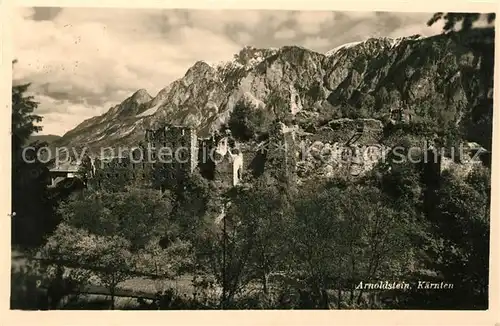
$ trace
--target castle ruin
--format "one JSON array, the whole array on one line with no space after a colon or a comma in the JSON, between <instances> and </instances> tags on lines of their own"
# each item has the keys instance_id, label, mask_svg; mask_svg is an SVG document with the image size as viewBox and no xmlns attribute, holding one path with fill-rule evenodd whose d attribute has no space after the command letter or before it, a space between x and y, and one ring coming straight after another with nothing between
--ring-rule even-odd
<instances>
[{"instance_id":1,"label":"castle ruin","mask_svg":"<svg viewBox=\"0 0 500 326\"><path fill-rule=\"evenodd\" d=\"M217 183L221 187L229 187L238 185L242 179L243 159L243 154L230 134L222 135L217 134L205 139L198 138L195 128L183 126L165 125L160 128L146 130L144 142L135 148L120 156L105 158L97 158L92 161L92 183L99 187L110 184L106 180L111 180L115 186L123 186L133 183L139 183L158 188L163 189L167 186L181 182L184 178L198 171L202 176Z\"/></svg>"}]
</instances>

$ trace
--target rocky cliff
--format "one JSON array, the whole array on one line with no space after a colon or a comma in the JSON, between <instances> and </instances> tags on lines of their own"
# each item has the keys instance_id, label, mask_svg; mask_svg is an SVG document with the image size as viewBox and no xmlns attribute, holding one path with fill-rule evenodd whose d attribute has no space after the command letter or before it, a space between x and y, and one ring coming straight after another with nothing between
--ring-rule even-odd
<instances>
[{"instance_id":1,"label":"rocky cliff","mask_svg":"<svg viewBox=\"0 0 500 326\"><path fill-rule=\"evenodd\" d=\"M262 113L264 118L260 120L260 133L267 128L266 121L286 120L311 136L310 143L320 142L322 147L327 142L335 143L336 139L324 140L333 137L350 139L354 125L340 121L359 121L380 126L368 142L377 143L389 139L382 131L388 125L404 118L414 125L428 125L438 132L455 128L462 131L465 138L491 149L491 134L494 33L492 29L476 29L468 32L458 32L425 38L414 36L397 39L379 38L343 45L324 54L295 46L288 46L277 49L261 49L245 48L233 61L214 66L201 61L194 64L183 77L173 82L153 97L144 90L140 90L102 115L84 121L57 141L57 145L87 146L96 151L103 146L133 145L144 138L145 129L154 128L165 122L196 127L201 137L207 136L230 122L231 115L238 103L246 103L253 111ZM332 123L337 126L337 132L330 132Z\"/></svg>"}]
</instances>

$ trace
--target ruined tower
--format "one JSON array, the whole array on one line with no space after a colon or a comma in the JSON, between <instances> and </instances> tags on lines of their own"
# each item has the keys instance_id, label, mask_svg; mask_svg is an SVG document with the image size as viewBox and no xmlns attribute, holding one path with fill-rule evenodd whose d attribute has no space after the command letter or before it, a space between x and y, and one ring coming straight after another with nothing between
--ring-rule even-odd
<instances>
[{"instance_id":1,"label":"ruined tower","mask_svg":"<svg viewBox=\"0 0 500 326\"><path fill-rule=\"evenodd\" d=\"M281 122L275 122L272 126L270 132L266 151L267 151L266 167L274 177L279 179L284 178L291 180L296 180L297 164L297 155L299 151L298 143L296 137L297 126L290 127Z\"/></svg>"},{"instance_id":2,"label":"ruined tower","mask_svg":"<svg viewBox=\"0 0 500 326\"><path fill-rule=\"evenodd\" d=\"M158 129L146 131L146 143L151 152L151 158L154 163L169 167L179 173L191 174L197 166L198 162L198 141L196 132L193 128L182 126L166 125Z\"/></svg>"},{"instance_id":3,"label":"ruined tower","mask_svg":"<svg viewBox=\"0 0 500 326\"><path fill-rule=\"evenodd\" d=\"M226 188L238 185L241 181L243 169L243 154L234 138L228 133L216 134L209 139L203 142L203 153L201 154L203 165L200 164L204 171L205 175L210 175L209 179L213 180L220 188Z\"/></svg>"}]
</instances>

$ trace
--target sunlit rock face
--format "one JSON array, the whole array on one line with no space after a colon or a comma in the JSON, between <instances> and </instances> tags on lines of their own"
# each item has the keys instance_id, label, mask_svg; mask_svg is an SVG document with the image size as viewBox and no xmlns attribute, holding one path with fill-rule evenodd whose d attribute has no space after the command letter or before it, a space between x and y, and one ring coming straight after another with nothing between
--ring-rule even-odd
<instances>
[{"instance_id":1,"label":"sunlit rock face","mask_svg":"<svg viewBox=\"0 0 500 326\"><path fill-rule=\"evenodd\" d=\"M387 147L394 145L384 133L388 123L433 121L441 128L465 128L468 139L486 147L491 130L491 120L477 120L478 112L488 106L492 98L494 33L486 29L462 33L455 33L425 38L415 36L397 39L372 38L362 42L344 45L324 54L295 46L288 46L277 49L245 49L235 61L213 66L201 61L195 63L184 76L168 85L153 98L144 90L138 91L102 115L88 119L59 139L54 145L88 146L94 152L105 146L132 146L143 140L145 131L167 123L194 128L200 138L208 137L225 127L236 104L243 99L251 104L253 110L265 110L270 121L287 117L293 121L285 123L286 128L295 129L289 134L293 143L310 149L311 155L302 158L301 150L294 149L293 157L296 162L296 173L303 176L316 175L332 176L347 173L354 176L361 176L374 165L377 149L369 149L370 154L361 149L367 146L374 148L383 143ZM244 170L256 160L252 149L256 144L251 140L240 144ZM341 156L351 155L351 160L344 162ZM331 157L323 152L334 153Z\"/></svg>"},{"instance_id":2,"label":"sunlit rock face","mask_svg":"<svg viewBox=\"0 0 500 326\"><path fill-rule=\"evenodd\" d=\"M383 134L383 127L380 121L372 119L348 119L344 118L330 121L314 133L307 134L303 134L301 138L298 167L299 176L304 178L311 174L316 174L328 178L348 175L354 177L363 175L370 170L381 159L388 149L384 146L380 144Z\"/></svg>"}]
</instances>

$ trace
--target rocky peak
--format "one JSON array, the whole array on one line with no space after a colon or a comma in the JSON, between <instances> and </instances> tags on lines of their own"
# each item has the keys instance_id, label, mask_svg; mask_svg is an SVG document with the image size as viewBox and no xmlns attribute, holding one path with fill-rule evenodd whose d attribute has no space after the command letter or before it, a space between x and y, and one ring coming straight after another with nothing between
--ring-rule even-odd
<instances>
[{"instance_id":1,"label":"rocky peak","mask_svg":"<svg viewBox=\"0 0 500 326\"><path fill-rule=\"evenodd\" d=\"M192 67L188 69L186 73L182 79L185 85L191 84L197 80L203 79L207 78L212 79L216 77L216 70L212 66L207 63L203 61L197 61Z\"/></svg>"},{"instance_id":2,"label":"rocky peak","mask_svg":"<svg viewBox=\"0 0 500 326\"><path fill-rule=\"evenodd\" d=\"M179 81L175 81L166 87L160 90L157 95L153 98L150 104L150 108L151 107L159 105L166 100L174 85L178 84Z\"/></svg>"},{"instance_id":3,"label":"rocky peak","mask_svg":"<svg viewBox=\"0 0 500 326\"><path fill-rule=\"evenodd\" d=\"M212 70L213 68L211 65L204 61L200 60L196 62L195 62L193 66L187 70L186 75L193 71L198 71L203 72Z\"/></svg>"},{"instance_id":4,"label":"rocky peak","mask_svg":"<svg viewBox=\"0 0 500 326\"><path fill-rule=\"evenodd\" d=\"M143 104L148 102L152 100L152 96L144 89L140 89L134 93L131 97L131 100L139 104Z\"/></svg>"},{"instance_id":5,"label":"rocky peak","mask_svg":"<svg viewBox=\"0 0 500 326\"><path fill-rule=\"evenodd\" d=\"M140 89L133 94L123 102L109 111L110 115L114 118L125 117L136 114L140 111L143 106L152 100L151 95L144 89Z\"/></svg>"}]
</instances>

